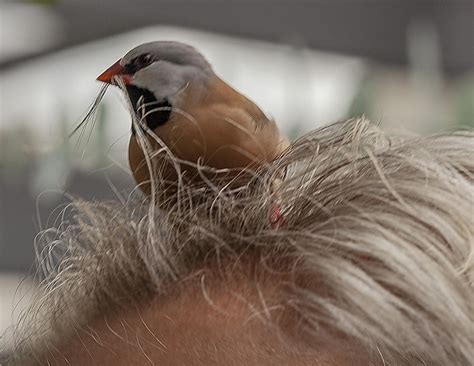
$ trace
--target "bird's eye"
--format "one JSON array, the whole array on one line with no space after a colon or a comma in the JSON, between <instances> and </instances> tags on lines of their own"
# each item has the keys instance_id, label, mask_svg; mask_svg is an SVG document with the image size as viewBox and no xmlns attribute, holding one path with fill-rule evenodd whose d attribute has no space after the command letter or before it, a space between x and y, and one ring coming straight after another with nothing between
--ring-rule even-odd
<instances>
[{"instance_id":1,"label":"bird's eye","mask_svg":"<svg viewBox=\"0 0 474 366\"><path fill-rule=\"evenodd\" d=\"M143 68L144 67L147 66L152 63L153 59L151 55L150 54L146 54L139 57L139 62Z\"/></svg>"},{"instance_id":2,"label":"bird's eye","mask_svg":"<svg viewBox=\"0 0 474 366\"><path fill-rule=\"evenodd\" d=\"M150 65L150 64L154 62L154 59L152 55L148 54L145 54L138 56L131 60L125 67L125 72L128 74L133 74L139 70Z\"/></svg>"}]
</instances>

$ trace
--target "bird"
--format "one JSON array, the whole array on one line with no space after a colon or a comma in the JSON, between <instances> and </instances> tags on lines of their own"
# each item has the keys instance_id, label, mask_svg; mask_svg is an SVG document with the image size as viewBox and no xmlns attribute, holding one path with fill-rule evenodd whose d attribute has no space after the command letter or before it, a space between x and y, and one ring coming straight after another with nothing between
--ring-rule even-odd
<instances>
[{"instance_id":1,"label":"bird","mask_svg":"<svg viewBox=\"0 0 474 366\"><path fill-rule=\"evenodd\" d=\"M246 169L255 170L278 157L289 145L289 140L279 129L274 120L268 117L254 102L232 87L217 75L208 61L197 49L184 43L169 41L156 41L139 45L131 50L96 78L99 81L120 87L130 103L132 114L137 122L133 123L128 150L130 168L137 184L145 194L150 195L153 188L151 182L152 178L151 163L158 166L163 165L161 179L172 182L177 179L176 167L163 159L163 154L153 153L161 149L167 150L181 162L190 162L191 166L180 163L180 169L188 174L191 180L199 179L200 175L192 171L197 164L216 169L228 169L233 170Z\"/></svg>"}]
</instances>

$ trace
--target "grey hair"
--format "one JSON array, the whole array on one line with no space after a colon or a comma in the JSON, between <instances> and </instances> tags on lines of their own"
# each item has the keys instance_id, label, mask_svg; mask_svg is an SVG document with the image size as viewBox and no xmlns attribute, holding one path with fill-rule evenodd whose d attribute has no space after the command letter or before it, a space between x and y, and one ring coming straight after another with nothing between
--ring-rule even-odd
<instances>
[{"instance_id":1,"label":"grey hair","mask_svg":"<svg viewBox=\"0 0 474 366\"><path fill-rule=\"evenodd\" d=\"M171 210L160 210L148 201L132 200L125 204L76 201L70 205L76 221L47 231L38 237L38 262L44 278L37 299L26 313L16 335L15 361L36 354L46 347L55 347L75 329L87 326L98 314L127 307L131 303L141 303L143 299L169 296L169 290L187 276L203 268L218 268L234 261L252 260L261 268L271 268L291 274L291 284L285 287L284 304L302 325L298 333L311 344L321 330L330 329L361 344L380 362L378 355L389 365L468 365L474 358L474 133L467 131L452 132L429 137L402 138L390 136L365 119L356 119L329 125L308 134L293 143L281 157L254 175L249 183L237 190L233 187L181 187L177 206ZM280 206L284 220L278 229L269 225L269 212L276 201ZM271 183L274 176L283 177L275 190Z\"/></svg>"}]
</instances>

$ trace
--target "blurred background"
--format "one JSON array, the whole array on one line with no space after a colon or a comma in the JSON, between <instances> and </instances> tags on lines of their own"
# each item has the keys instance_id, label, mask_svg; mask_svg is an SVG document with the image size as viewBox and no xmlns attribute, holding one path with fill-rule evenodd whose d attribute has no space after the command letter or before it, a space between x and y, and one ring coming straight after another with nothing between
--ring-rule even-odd
<instances>
[{"instance_id":1,"label":"blurred background","mask_svg":"<svg viewBox=\"0 0 474 366\"><path fill-rule=\"evenodd\" d=\"M468 0L192 0L44 0L28 1L0 0L0 334L14 322L18 313L28 301L28 291L35 283L24 277L34 272L34 238L40 230L54 226L68 217L65 208L73 196L91 199L125 199L133 188L126 160L126 150L130 127L129 116L120 93L110 88L100 106L96 123L72 138L67 136L79 122L98 93L101 85L94 78L137 44L154 40L176 40L194 45L208 58L220 76L259 104L293 138L319 126L336 120L364 114L383 127L425 134L430 132L474 125L474 0Z\"/></svg>"}]
</instances>

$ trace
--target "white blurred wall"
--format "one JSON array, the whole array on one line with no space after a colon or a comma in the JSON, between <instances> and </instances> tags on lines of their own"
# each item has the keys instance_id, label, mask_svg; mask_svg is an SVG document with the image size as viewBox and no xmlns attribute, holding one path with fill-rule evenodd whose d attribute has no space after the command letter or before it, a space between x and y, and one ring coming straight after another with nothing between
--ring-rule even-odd
<instances>
[{"instance_id":1,"label":"white blurred wall","mask_svg":"<svg viewBox=\"0 0 474 366\"><path fill-rule=\"evenodd\" d=\"M305 131L321 124L344 116L364 74L364 64L360 59L334 55L280 45L234 38L191 30L167 27L151 27L59 52L0 73L0 95L2 103L0 113L0 128L7 128L10 124L24 123L37 130L38 137L44 138L46 142L51 142L55 134L54 128L58 119L67 117L72 121L79 121L100 86L95 77L137 44L154 40L174 40L188 43L196 47L208 58L218 74L236 88L257 102L265 112L274 117L283 129L292 130L297 122ZM111 107L107 119L108 133L112 141L127 134L130 126L129 117L118 96L118 92L110 90L104 101Z\"/></svg>"},{"instance_id":2,"label":"white blurred wall","mask_svg":"<svg viewBox=\"0 0 474 366\"><path fill-rule=\"evenodd\" d=\"M33 289L33 281L24 278L24 274L16 273L0 273L0 350L7 350L12 344L12 336L13 326L18 323L19 318L22 312L29 305Z\"/></svg>"}]
</instances>

